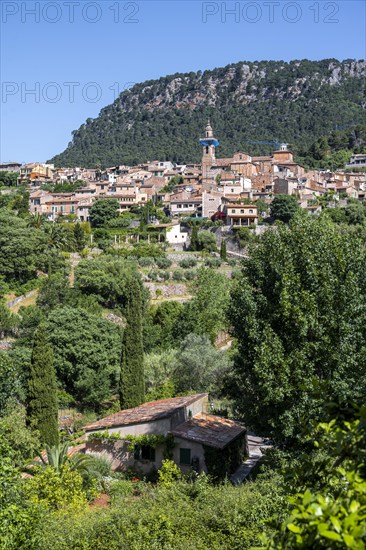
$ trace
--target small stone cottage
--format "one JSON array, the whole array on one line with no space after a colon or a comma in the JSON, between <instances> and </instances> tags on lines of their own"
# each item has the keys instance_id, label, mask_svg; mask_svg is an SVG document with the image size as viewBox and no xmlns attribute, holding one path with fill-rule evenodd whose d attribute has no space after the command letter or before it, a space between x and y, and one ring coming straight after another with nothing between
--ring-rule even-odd
<instances>
[{"instance_id":1,"label":"small stone cottage","mask_svg":"<svg viewBox=\"0 0 366 550\"><path fill-rule=\"evenodd\" d=\"M86 453L100 453L111 459L113 471L121 471L131 467L146 474L154 469L159 469L164 458L170 458L185 472L191 469L201 472L205 472L221 478L231 474L240 464L244 455L248 454L246 428L240 423L207 413L208 401L208 393L199 394L160 400L143 404L135 408L123 410L86 426L87 443L86 444Z\"/></svg>"}]
</instances>

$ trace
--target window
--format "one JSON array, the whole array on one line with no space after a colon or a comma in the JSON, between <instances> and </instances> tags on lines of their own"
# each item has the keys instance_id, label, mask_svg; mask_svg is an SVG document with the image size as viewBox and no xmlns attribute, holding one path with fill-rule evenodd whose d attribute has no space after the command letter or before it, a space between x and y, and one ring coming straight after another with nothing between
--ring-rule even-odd
<instances>
[{"instance_id":1,"label":"window","mask_svg":"<svg viewBox=\"0 0 366 550\"><path fill-rule=\"evenodd\" d=\"M250 214L253 214L253 210L251 208L249 211Z\"/></svg>"},{"instance_id":2,"label":"window","mask_svg":"<svg viewBox=\"0 0 366 550\"><path fill-rule=\"evenodd\" d=\"M233 214L237 211L234 209L232 209L231 212Z\"/></svg>"},{"instance_id":3,"label":"window","mask_svg":"<svg viewBox=\"0 0 366 550\"><path fill-rule=\"evenodd\" d=\"M134 459L137 460L146 460L154 462L155 460L155 449L152 447L148 445L135 445L134 450Z\"/></svg>"},{"instance_id":4,"label":"window","mask_svg":"<svg viewBox=\"0 0 366 550\"><path fill-rule=\"evenodd\" d=\"M244 214L244 210L242 209L239 211L243 214Z\"/></svg>"},{"instance_id":5,"label":"window","mask_svg":"<svg viewBox=\"0 0 366 550\"><path fill-rule=\"evenodd\" d=\"M155 450L153 447L149 446L142 446L141 449L141 459L144 460L155 461Z\"/></svg>"},{"instance_id":6,"label":"window","mask_svg":"<svg viewBox=\"0 0 366 550\"><path fill-rule=\"evenodd\" d=\"M191 463L191 449L187 448L180 448L180 464L186 465L190 465Z\"/></svg>"}]
</instances>

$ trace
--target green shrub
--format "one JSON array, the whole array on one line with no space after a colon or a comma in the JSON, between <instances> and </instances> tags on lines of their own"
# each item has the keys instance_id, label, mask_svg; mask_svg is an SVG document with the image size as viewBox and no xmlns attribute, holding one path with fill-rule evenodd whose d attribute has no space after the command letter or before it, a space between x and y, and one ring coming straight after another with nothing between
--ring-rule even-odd
<instances>
[{"instance_id":1,"label":"green shrub","mask_svg":"<svg viewBox=\"0 0 366 550\"><path fill-rule=\"evenodd\" d=\"M159 280L159 273L156 271L150 271L148 274L148 276L149 280L155 282Z\"/></svg>"},{"instance_id":2,"label":"green shrub","mask_svg":"<svg viewBox=\"0 0 366 550\"><path fill-rule=\"evenodd\" d=\"M159 275L160 275L160 278L164 281L168 281L170 278L170 273L167 271L161 271Z\"/></svg>"},{"instance_id":3,"label":"green shrub","mask_svg":"<svg viewBox=\"0 0 366 550\"><path fill-rule=\"evenodd\" d=\"M207 258L205 261L205 266L213 268L217 268L221 266L221 262L222 263L220 258Z\"/></svg>"},{"instance_id":4,"label":"green shrub","mask_svg":"<svg viewBox=\"0 0 366 550\"><path fill-rule=\"evenodd\" d=\"M93 453L87 456L91 456L91 466L90 470L92 475L98 479L105 477L110 476L112 471L112 466L111 461L107 457L97 453Z\"/></svg>"},{"instance_id":5,"label":"green shrub","mask_svg":"<svg viewBox=\"0 0 366 550\"><path fill-rule=\"evenodd\" d=\"M183 273L180 271L174 271L172 276L174 281L183 281L184 277Z\"/></svg>"},{"instance_id":6,"label":"green shrub","mask_svg":"<svg viewBox=\"0 0 366 550\"><path fill-rule=\"evenodd\" d=\"M232 279L236 279L240 278L240 277L242 273L240 269L233 269L231 275Z\"/></svg>"},{"instance_id":7,"label":"green shrub","mask_svg":"<svg viewBox=\"0 0 366 550\"><path fill-rule=\"evenodd\" d=\"M179 262L179 266L185 269L194 267L197 265L197 261L195 258L189 257L191 258L185 258Z\"/></svg>"},{"instance_id":8,"label":"green shrub","mask_svg":"<svg viewBox=\"0 0 366 550\"><path fill-rule=\"evenodd\" d=\"M109 493L111 497L111 501L112 505L116 505L121 504L121 501L125 500L125 497L132 496L134 491L133 483L131 480L123 479L125 480L120 480L112 481L109 489Z\"/></svg>"},{"instance_id":9,"label":"green shrub","mask_svg":"<svg viewBox=\"0 0 366 550\"><path fill-rule=\"evenodd\" d=\"M186 270L184 274L185 280L189 281L194 280L197 276L197 271L195 270Z\"/></svg>"},{"instance_id":10,"label":"green shrub","mask_svg":"<svg viewBox=\"0 0 366 550\"><path fill-rule=\"evenodd\" d=\"M193 483L177 479L170 484L173 472L167 471L164 475L167 480L150 489L147 483L132 482L133 494L125 482L114 489L111 509L89 511L82 514L49 515L45 520L40 534L42 538L42 550L85 550L158 549L181 550L185 549L216 550L227 548L246 550L260 546L260 534L271 531L268 522L273 516L281 518L286 512L286 502L282 495L278 478L265 482L247 483L239 487L233 487L229 484L212 486L206 476L202 475ZM145 486L145 490L140 498L133 498L136 484Z\"/></svg>"},{"instance_id":11,"label":"green shrub","mask_svg":"<svg viewBox=\"0 0 366 550\"><path fill-rule=\"evenodd\" d=\"M172 266L172 262L170 259L163 257L160 258L156 258L155 263L158 268L162 269L166 269Z\"/></svg>"},{"instance_id":12,"label":"green shrub","mask_svg":"<svg viewBox=\"0 0 366 550\"><path fill-rule=\"evenodd\" d=\"M139 257L138 263L140 267L151 267L154 263L154 259L150 257L141 257L140 259Z\"/></svg>"},{"instance_id":13,"label":"green shrub","mask_svg":"<svg viewBox=\"0 0 366 550\"><path fill-rule=\"evenodd\" d=\"M232 259L228 259L227 262L228 265L233 267L237 265L241 261L234 258L230 258Z\"/></svg>"}]
</instances>

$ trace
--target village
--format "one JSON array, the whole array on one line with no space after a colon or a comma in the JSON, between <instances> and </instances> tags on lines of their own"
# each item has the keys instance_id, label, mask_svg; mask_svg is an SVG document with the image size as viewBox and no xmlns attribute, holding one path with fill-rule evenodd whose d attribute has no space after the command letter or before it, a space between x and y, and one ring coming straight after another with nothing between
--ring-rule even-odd
<instances>
[{"instance_id":1,"label":"village","mask_svg":"<svg viewBox=\"0 0 366 550\"><path fill-rule=\"evenodd\" d=\"M300 207L312 214L319 214L323 207L345 206L350 198L361 202L365 201L366 185L366 175L359 169L366 168L366 155L353 155L343 170L306 170L294 160L294 155L285 143L279 144L270 156L251 156L248 152L238 151L230 158L218 158L215 153L219 143L208 120L203 137L198 141L203 151L201 164L176 164L169 161L153 161L133 166L116 166L103 169L99 167L86 169L77 167L55 168L53 164L35 163L22 165L18 163L7 163L0 166L1 171L18 172L18 184L27 185L30 190L30 213L43 215L50 221L65 219L87 222L90 218L90 210L97 199L117 199L120 214L148 204L160 205L169 219L167 237L169 244L183 245L188 235L180 230L179 222L187 218L204 219L220 221L227 227L243 226L255 229L259 222L266 217L266 212L261 210L260 205L270 205L276 195L288 195L296 197ZM46 184L76 183L80 182L80 187L72 192L54 192L43 189ZM329 199L325 205L320 199L325 196ZM152 219L149 223L159 225L159 221Z\"/></svg>"}]
</instances>

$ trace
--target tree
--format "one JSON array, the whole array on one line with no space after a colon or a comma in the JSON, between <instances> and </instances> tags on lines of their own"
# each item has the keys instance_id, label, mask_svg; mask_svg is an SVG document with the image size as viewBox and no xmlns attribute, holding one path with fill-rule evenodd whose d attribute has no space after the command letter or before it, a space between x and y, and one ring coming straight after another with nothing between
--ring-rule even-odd
<instances>
[{"instance_id":1,"label":"tree","mask_svg":"<svg viewBox=\"0 0 366 550\"><path fill-rule=\"evenodd\" d=\"M92 227L102 227L110 220L118 217L119 204L117 199L98 199L93 205L90 210L90 220Z\"/></svg>"},{"instance_id":2,"label":"tree","mask_svg":"<svg viewBox=\"0 0 366 550\"><path fill-rule=\"evenodd\" d=\"M0 351L0 416L2 416L6 413L8 405L13 400L24 398L24 394L21 377L13 362L7 353Z\"/></svg>"},{"instance_id":3,"label":"tree","mask_svg":"<svg viewBox=\"0 0 366 550\"><path fill-rule=\"evenodd\" d=\"M325 402L339 395L345 400L360 397L366 392L366 374L364 357L366 353L366 288L364 274L366 266L366 259L363 241L347 229L341 229L326 218L312 219L300 215L295 217L290 226L282 225L275 231L267 231L251 250L232 294L228 315L238 346L238 353L235 360L235 372L231 394L236 400L237 411L257 433L275 438L279 442L292 445L297 443L299 436L299 424L302 418L319 420Z\"/></svg>"},{"instance_id":4,"label":"tree","mask_svg":"<svg viewBox=\"0 0 366 550\"><path fill-rule=\"evenodd\" d=\"M183 306L181 303L173 301L167 301L158 305L153 314L153 322L155 326L159 327L160 331L160 341L157 346L167 349L174 347L179 337L179 319L183 312Z\"/></svg>"},{"instance_id":5,"label":"tree","mask_svg":"<svg viewBox=\"0 0 366 550\"><path fill-rule=\"evenodd\" d=\"M105 307L112 308L120 307L124 308L127 302L128 290L133 279L141 280L140 274L137 271L135 266L127 262L122 262L110 256L103 256L99 258L91 260L84 260L80 262L75 270L75 288L82 293L96 296L101 304ZM144 302L146 294L143 294Z\"/></svg>"},{"instance_id":6,"label":"tree","mask_svg":"<svg viewBox=\"0 0 366 550\"><path fill-rule=\"evenodd\" d=\"M296 197L292 195L276 195L272 202L270 211L271 215L274 220L279 220L285 223L289 223L289 222L293 217L299 209L298 201Z\"/></svg>"},{"instance_id":7,"label":"tree","mask_svg":"<svg viewBox=\"0 0 366 550\"><path fill-rule=\"evenodd\" d=\"M4 338L4 337L9 335L14 336L19 323L19 317L11 312L4 301L0 299L0 338Z\"/></svg>"},{"instance_id":8,"label":"tree","mask_svg":"<svg viewBox=\"0 0 366 550\"><path fill-rule=\"evenodd\" d=\"M220 256L223 261L226 261L227 259L227 252L226 241L224 240L221 241L220 250Z\"/></svg>"},{"instance_id":9,"label":"tree","mask_svg":"<svg viewBox=\"0 0 366 550\"><path fill-rule=\"evenodd\" d=\"M4 185L6 187L16 186L17 182L18 174L17 172L0 172L0 186Z\"/></svg>"},{"instance_id":10,"label":"tree","mask_svg":"<svg viewBox=\"0 0 366 550\"><path fill-rule=\"evenodd\" d=\"M11 449L12 453L12 458L13 464L17 467L24 467L25 463L34 458L41 448L40 444L38 431L30 429L27 425L27 417L26 410L24 406L15 401L18 396L10 393L6 408L1 411L2 415L0 419L0 439L4 438Z\"/></svg>"},{"instance_id":11,"label":"tree","mask_svg":"<svg viewBox=\"0 0 366 550\"><path fill-rule=\"evenodd\" d=\"M126 320L127 324L123 335L122 344L122 351L120 381L120 402L122 408L129 408L134 407L142 403L144 399L144 365L142 333L142 311L141 288L139 281L133 279L130 285L127 303L126 316Z\"/></svg>"},{"instance_id":12,"label":"tree","mask_svg":"<svg viewBox=\"0 0 366 550\"><path fill-rule=\"evenodd\" d=\"M4 549L14 549L27 548L30 550L36 550L39 546L39 537L35 532L40 519L40 510L33 506L24 496L22 489L22 482L19 470L14 465L16 459L13 451L9 445L6 436L0 433L0 454L1 458L0 465L0 547Z\"/></svg>"},{"instance_id":13,"label":"tree","mask_svg":"<svg viewBox=\"0 0 366 550\"><path fill-rule=\"evenodd\" d=\"M44 233L27 227L26 221L13 215L2 212L0 215L0 276L3 276L6 282L14 281L23 283L36 277L37 270L43 268L45 264L45 259L44 250L46 245Z\"/></svg>"},{"instance_id":14,"label":"tree","mask_svg":"<svg viewBox=\"0 0 366 550\"><path fill-rule=\"evenodd\" d=\"M198 240L198 250L204 250L208 252L212 252L216 251L217 246L216 239L215 235L209 231L208 230L198 231L197 242Z\"/></svg>"},{"instance_id":15,"label":"tree","mask_svg":"<svg viewBox=\"0 0 366 550\"><path fill-rule=\"evenodd\" d=\"M84 249L86 240L85 237L85 233L83 229L80 224L81 223L76 223L74 227L74 236L76 248L77 251L80 252Z\"/></svg>"},{"instance_id":16,"label":"tree","mask_svg":"<svg viewBox=\"0 0 366 550\"><path fill-rule=\"evenodd\" d=\"M43 280L36 302L39 308L44 311L48 311L60 305L65 303L70 293L69 284L67 278L61 274L56 274L48 277Z\"/></svg>"},{"instance_id":17,"label":"tree","mask_svg":"<svg viewBox=\"0 0 366 550\"><path fill-rule=\"evenodd\" d=\"M174 349L167 349L160 352L152 352L144 355L144 369L145 387L148 400L159 399L165 397L172 397L174 394L174 384L172 379L172 375L176 367L176 361L177 351ZM170 396L166 394L170 392Z\"/></svg>"},{"instance_id":18,"label":"tree","mask_svg":"<svg viewBox=\"0 0 366 550\"><path fill-rule=\"evenodd\" d=\"M18 216L23 217L27 216L29 212L29 198L30 194L29 191L21 190L16 194L16 195L14 199L12 208L17 211Z\"/></svg>"},{"instance_id":19,"label":"tree","mask_svg":"<svg viewBox=\"0 0 366 550\"><path fill-rule=\"evenodd\" d=\"M198 230L197 225L193 225L191 235L190 246L190 250L195 251L199 250L198 235Z\"/></svg>"},{"instance_id":20,"label":"tree","mask_svg":"<svg viewBox=\"0 0 366 550\"><path fill-rule=\"evenodd\" d=\"M363 224L363 223L365 219L365 208L362 204L358 203L354 204L350 204L346 207L345 212L346 221L350 224L353 225L358 225Z\"/></svg>"},{"instance_id":21,"label":"tree","mask_svg":"<svg viewBox=\"0 0 366 550\"><path fill-rule=\"evenodd\" d=\"M182 342L180 348L176 354L175 360L172 364L174 370L172 377L176 391L181 393L185 393L194 391L199 392L210 392L218 394L223 386L223 382L230 369L230 361L225 353L216 349L211 343L207 335L189 334Z\"/></svg>"},{"instance_id":22,"label":"tree","mask_svg":"<svg viewBox=\"0 0 366 550\"><path fill-rule=\"evenodd\" d=\"M198 276L195 282L193 291L194 293L192 300L185 304L181 319L180 331L185 335L189 334L190 332L202 335L207 334L213 343L220 330L224 330L227 326L226 310L230 291L230 282L225 275L208 268L203 268L198 271Z\"/></svg>"},{"instance_id":23,"label":"tree","mask_svg":"<svg viewBox=\"0 0 366 550\"><path fill-rule=\"evenodd\" d=\"M296 493L290 498L291 512L284 522L278 524L276 532L266 540L268 549L306 548L323 549L364 548L366 497L365 491L366 473L365 464L366 410L364 406L353 414L349 407L344 418L334 418L329 422L323 422L316 426L306 438L312 440L313 447L319 456L314 473L313 453L304 455L299 462L300 466L296 472L289 470L289 478L293 484L292 491Z\"/></svg>"},{"instance_id":24,"label":"tree","mask_svg":"<svg viewBox=\"0 0 366 550\"><path fill-rule=\"evenodd\" d=\"M27 223L28 227L32 227L38 229L42 228L45 225L46 221L46 216L37 212L32 215L30 215L30 216Z\"/></svg>"},{"instance_id":25,"label":"tree","mask_svg":"<svg viewBox=\"0 0 366 550\"><path fill-rule=\"evenodd\" d=\"M52 348L48 341L46 328L44 324L41 324L35 333L31 361L31 366L28 395L28 417L30 425L39 431L41 441L50 445L56 445L59 439L58 426L57 390L56 379L53 362L54 362Z\"/></svg>"},{"instance_id":26,"label":"tree","mask_svg":"<svg viewBox=\"0 0 366 550\"><path fill-rule=\"evenodd\" d=\"M46 236L46 241L48 248L55 250L66 250L69 245L69 237L66 230L60 225L53 223L49 223L44 226L44 232Z\"/></svg>"},{"instance_id":27,"label":"tree","mask_svg":"<svg viewBox=\"0 0 366 550\"><path fill-rule=\"evenodd\" d=\"M120 328L111 322L78 307L65 306L57 308L50 312L47 321L49 338L54 350L54 363L58 381L64 390L84 405L98 407L102 401L110 397L111 393L117 390L121 347L121 337Z\"/></svg>"}]
</instances>

